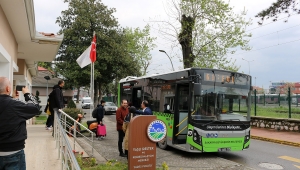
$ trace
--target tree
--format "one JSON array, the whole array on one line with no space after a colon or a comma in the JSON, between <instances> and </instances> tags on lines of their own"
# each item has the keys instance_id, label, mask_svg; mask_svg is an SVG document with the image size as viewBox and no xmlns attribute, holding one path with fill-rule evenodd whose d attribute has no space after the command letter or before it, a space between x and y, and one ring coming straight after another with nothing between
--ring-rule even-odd
<instances>
[{"instance_id":1,"label":"tree","mask_svg":"<svg viewBox=\"0 0 300 170\"><path fill-rule=\"evenodd\" d=\"M278 89L278 90L281 94L285 94L288 95L288 90L290 87L291 96L293 93L293 91L295 87L295 83L290 82L286 82L283 86L279 86Z\"/></svg>"},{"instance_id":2,"label":"tree","mask_svg":"<svg viewBox=\"0 0 300 170\"><path fill-rule=\"evenodd\" d=\"M224 69L229 70L238 70L238 67L234 63L236 62L231 59L227 58L226 54L232 53L233 55L239 46L243 50L251 50L248 44L249 40L245 39L252 35L245 32L246 26L250 25L251 21L245 21L246 10L242 11L241 14L234 14L231 7L226 3L221 0L171 0L170 4L166 5L170 8L171 13L169 13L170 21L154 21L161 23L159 30L164 37L177 45L180 44L182 52L184 68L192 67L193 66Z\"/></svg>"},{"instance_id":3,"label":"tree","mask_svg":"<svg viewBox=\"0 0 300 170\"><path fill-rule=\"evenodd\" d=\"M76 108L76 105L73 100L69 100L68 105L67 103L67 108Z\"/></svg>"},{"instance_id":4,"label":"tree","mask_svg":"<svg viewBox=\"0 0 300 170\"><path fill-rule=\"evenodd\" d=\"M35 97L38 103L41 103L41 101L39 97L39 93L40 95L39 91L36 91L36 93ZM42 112L41 110L40 112L41 106L38 107L40 107L39 110L39 114L38 114L39 116Z\"/></svg>"},{"instance_id":5,"label":"tree","mask_svg":"<svg viewBox=\"0 0 300 170\"><path fill-rule=\"evenodd\" d=\"M111 15L116 11L112 7L111 9L106 6L99 0L65 0L65 2L69 3L69 8L63 11L61 16L57 18L57 22L61 28L59 33L64 33L64 39L58 52L58 56L57 71L71 84L78 89L80 86L89 86L90 78L90 66L80 68L75 60L90 46L94 30L96 32L97 40L97 58L95 64L95 71L94 94L95 98L94 103L98 103L98 94L101 98L101 94L99 91L103 85L107 84L118 78L122 78L127 75L135 75L139 76L141 68L138 64L137 58L133 57L127 47L128 38L127 38L125 29L119 28L117 20Z\"/></svg>"},{"instance_id":6,"label":"tree","mask_svg":"<svg viewBox=\"0 0 300 170\"><path fill-rule=\"evenodd\" d=\"M136 28L135 29L131 28L127 28L125 29L125 33L128 39L127 47L130 52L131 55L138 61L138 65L142 66L141 67L141 73L142 75L146 75L147 68L149 67L151 59L152 59L150 52L154 48L157 46L154 43L154 42L156 38L150 36L150 26L146 25L144 29Z\"/></svg>"},{"instance_id":7,"label":"tree","mask_svg":"<svg viewBox=\"0 0 300 170\"><path fill-rule=\"evenodd\" d=\"M277 0L277 2L274 2L271 6L264 10L263 10L255 16L261 18L261 21L258 22L259 25L262 25L264 20L267 19L272 18L272 21L277 21L278 18L280 14L287 14L287 18L294 14L300 14L299 4L299 0ZM287 19L283 21L286 22L289 20ZM298 4L298 8L297 6Z\"/></svg>"},{"instance_id":8,"label":"tree","mask_svg":"<svg viewBox=\"0 0 300 170\"><path fill-rule=\"evenodd\" d=\"M38 66L42 67L48 70L53 71L52 64L51 62L38 62Z\"/></svg>"}]
</instances>

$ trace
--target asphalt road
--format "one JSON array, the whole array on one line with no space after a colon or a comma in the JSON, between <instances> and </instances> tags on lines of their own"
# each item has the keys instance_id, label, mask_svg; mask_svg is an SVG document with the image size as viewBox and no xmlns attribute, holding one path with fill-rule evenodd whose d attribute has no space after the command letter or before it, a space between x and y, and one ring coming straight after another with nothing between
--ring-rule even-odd
<instances>
[{"instance_id":1,"label":"asphalt road","mask_svg":"<svg viewBox=\"0 0 300 170\"><path fill-rule=\"evenodd\" d=\"M224 158L253 168L259 170L274 169L295 170L300 169L300 147L293 147L274 143L256 140L252 140L249 149L245 151L237 152L229 152L217 153L214 155Z\"/></svg>"},{"instance_id":2,"label":"asphalt road","mask_svg":"<svg viewBox=\"0 0 300 170\"><path fill-rule=\"evenodd\" d=\"M173 149L167 150L175 155L179 155L187 159L192 158L199 157L199 159L206 157L211 159L215 157L218 157L235 162L258 170L266 170L270 169L277 170L296 170L300 169L300 147L294 147L273 143L262 141L256 140L252 140L249 149L244 151L234 152L207 153L203 154L192 154L180 151ZM115 115L104 115L110 122L116 122ZM89 115L89 109L82 110L87 113L86 116L86 120L90 120Z\"/></svg>"}]
</instances>

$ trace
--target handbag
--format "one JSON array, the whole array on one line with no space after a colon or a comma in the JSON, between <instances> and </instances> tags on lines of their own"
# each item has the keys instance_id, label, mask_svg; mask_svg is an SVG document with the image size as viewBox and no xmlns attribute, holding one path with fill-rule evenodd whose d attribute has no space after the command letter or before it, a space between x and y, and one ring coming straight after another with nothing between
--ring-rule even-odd
<instances>
[{"instance_id":1,"label":"handbag","mask_svg":"<svg viewBox=\"0 0 300 170\"><path fill-rule=\"evenodd\" d=\"M48 104L46 112L48 115L51 115L51 113L49 108L50 106L48 101L48 103L47 106Z\"/></svg>"}]
</instances>

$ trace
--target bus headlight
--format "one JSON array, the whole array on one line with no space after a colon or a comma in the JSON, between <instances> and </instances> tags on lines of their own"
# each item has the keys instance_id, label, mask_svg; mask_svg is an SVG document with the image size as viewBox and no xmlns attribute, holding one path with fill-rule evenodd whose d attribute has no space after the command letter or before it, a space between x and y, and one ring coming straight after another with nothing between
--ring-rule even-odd
<instances>
[{"instance_id":1,"label":"bus headlight","mask_svg":"<svg viewBox=\"0 0 300 170\"><path fill-rule=\"evenodd\" d=\"M247 136L246 134L244 141L244 144L248 142L250 139L250 130Z\"/></svg>"},{"instance_id":2,"label":"bus headlight","mask_svg":"<svg viewBox=\"0 0 300 170\"><path fill-rule=\"evenodd\" d=\"M200 136L196 130L193 130L193 141L198 144L201 145L202 145L202 136Z\"/></svg>"}]
</instances>

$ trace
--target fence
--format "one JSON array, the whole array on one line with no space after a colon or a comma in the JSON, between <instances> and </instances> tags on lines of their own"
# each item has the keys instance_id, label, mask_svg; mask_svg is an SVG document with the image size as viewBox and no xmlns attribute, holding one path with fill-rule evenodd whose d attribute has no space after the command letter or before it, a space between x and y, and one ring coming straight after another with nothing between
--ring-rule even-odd
<instances>
[{"instance_id":1,"label":"fence","mask_svg":"<svg viewBox=\"0 0 300 170\"><path fill-rule=\"evenodd\" d=\"M88 140L82 140L83 143L84 142L92 147L92 157L94 153L94 132L91 131L71 117L67 114L61 110L58 111L60 111L59 115L55 114L54 117L54 127L53 129L54 133L54 137L56 141L56 146L58 149L58 156L61 160L62 164L62 168L60 169L66 170L64 169L70 170L68 169L75 170L80 170L80 167L75 156L73 151L75 151L76 147L76 141L81 140L78 138L83 138ZM81 131L73 130L73 133L71 133L67 130L71 128L75 129L79 129L83 128L85 130ZM74 143L73 141L73 148L71 145L69 140L69 136L73 136ZM89 133L90 137L85 136L82 132L84 132L82 131ZM87 141L91 141L91 145L87 142ZM68 137L67 134L69 135Z\"/></svg>"},{"instance_id":2,"label":"fence","mask_svg":"<svg viewBox=\"0 0 300 170\"><path fill-rule=\"evenodd\" d=\"M256 89L252 91L251 99L252 105L251 110L251 114L255 116L264 116L268 117L285 118L291 118L300 119L300 95L296 94L292 94L291 90L289 87L286 94L278 93L279 94L274 94L258 93Z\"/></svg>"}]
</instances>

